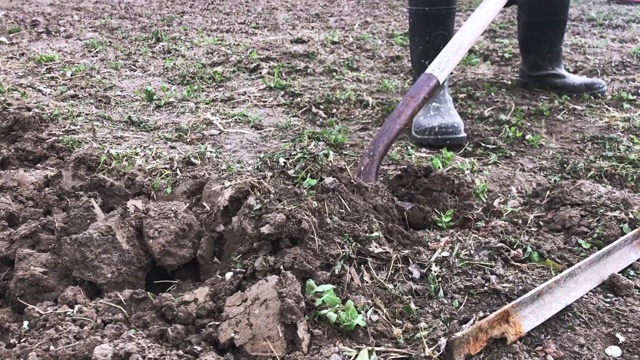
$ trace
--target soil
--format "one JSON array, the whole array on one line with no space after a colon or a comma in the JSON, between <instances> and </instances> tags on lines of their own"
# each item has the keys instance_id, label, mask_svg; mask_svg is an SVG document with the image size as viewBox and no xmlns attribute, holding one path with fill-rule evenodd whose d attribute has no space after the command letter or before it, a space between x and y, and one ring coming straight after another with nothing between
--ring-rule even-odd
<instances>
[{"instance_id":1,"label":"soil","mask_svg":"<svg viewBox=\"0 0 640 360\"><path fill-rule=\"evenodd\" d=\"M363 185L352 178L361 153L411 84L405 4L398 0L348 1L144 1L132 0L86 1L0 1L0 359L347 359L366 347L380 359L445 358L446 339L640 226L640 77L640 7L589 1L573 1L565 47L566 69L581 75L602 77L610 87L606 97L559 97L547 92L517 88L518 54L515 7L502 12L450 77L451 92L468 131L469 145L448 153L415 147L402 135L385 159L378 184ZM605 348L620 346L623 359L640 359L640 263L635 263L512 344L496 340L472 359L606 359ZM326 322L305 290L309 278L319 285L330 283L343 303L350 299L367 325L350 331ZM479 2L459 1L458 28ZM450 210L451 220L438 222Z\"/></svg>"}]
</instances>

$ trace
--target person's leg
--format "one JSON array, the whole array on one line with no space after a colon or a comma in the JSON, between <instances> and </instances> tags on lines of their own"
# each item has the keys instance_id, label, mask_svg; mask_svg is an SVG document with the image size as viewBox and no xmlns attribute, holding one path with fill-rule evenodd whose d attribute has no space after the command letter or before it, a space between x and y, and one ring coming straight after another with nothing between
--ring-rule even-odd
<instances>
[{"instance_id":1,"label":"person's leg","mask_svg":"<svg viewBox=\"0 0 640 360\"><path fill-rule=\"evenodd\" d=\"M565 71L563 63L563 45L569 10L570 0L518 0L518 41L522 60L519 72L519 82L522 87L548 89L560 95L573 95L588 94L600 96L606 93L607 87L603 80L574 75Z\"/></svg>"},{"instance_id":2,"label":"person's leg","mask_svg":"<svg viewBox=\"0 0 640 360\"><path fill-rule=\"evenodd\" d=\"M414 81L422 74L445 46L454 34L455 17L457 6L456 0L409 0L408 13L411 63ZM464 125L454 106L453 101L448 91L448 85L446 81L413 120L411 132L411 140L418 145L429 147L441 147L463 145L466 141L466 135L464 131Z\"/></svg>"}]
</instances>

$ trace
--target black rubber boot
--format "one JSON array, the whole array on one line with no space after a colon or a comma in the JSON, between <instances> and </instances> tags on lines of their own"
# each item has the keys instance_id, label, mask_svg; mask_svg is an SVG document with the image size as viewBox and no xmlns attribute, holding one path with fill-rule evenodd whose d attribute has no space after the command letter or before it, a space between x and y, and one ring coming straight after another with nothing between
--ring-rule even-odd
<instances>
[{"instance_id":1,"label":"black rubber boot","mask_svg":"<svg viewBox=\"0 0 640 360\"><path fill-rule=\"evenodd\" d=\"M605 94L607 89L606 83L599 79L578 76L565 71L563 61L563 44L568 18L570 0L518 0L518 40L522 61L519 71L519 82L521 87L546 89L560 95L576 95L589 94L595 96L601 96Z\"/></svg>"},{"instance_id":2,"label":"black rubber boot","mask_svg":"<svg viewBox=\"0 0 640 360\"><path fill-rule=\"evenodd\" d=\"M408 13L411 62L414 82L422 74L445 46L454 34L454 30L456 10L456 0L409 0ZM448 84L446 80L433 97L414 118L411 131L411 141L420 146L440 148L448 146L459 146L466 142L467 137L464 131L464 124L454 106L453 101L448 91Z\"/></svg>"}]
</instances>

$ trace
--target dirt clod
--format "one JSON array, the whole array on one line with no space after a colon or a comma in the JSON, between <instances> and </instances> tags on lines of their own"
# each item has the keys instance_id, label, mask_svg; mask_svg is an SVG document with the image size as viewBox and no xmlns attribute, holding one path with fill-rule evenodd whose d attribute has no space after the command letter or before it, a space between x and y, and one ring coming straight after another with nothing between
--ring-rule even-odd
<instances>
[{"instance_id":1,"label":"dirt clod","mask_svg":"<svg viewBox=\"0 0 640 360\"><path fill-rule=\"evenodd\" d=\"M57 300L58 305L65 305L72 309L76 305L81 305L86 306L89 302L89 301L83 290L77 286L70 286L64 290Z\"/></svg>"},{"instance_id":2,"label":"dirt clod","mask_svg":"<svg viewBox=\"0 0 640 360\"><path fill-rule=\"evenodd\" d=\"M304 304L297 303L282 297L297 294L293 299L300 298L300 284L296 279L285 275L284 280L276 275L272 275L262 280L244 292L239 292L228 298L222 315L223 320L218 330L218 340L224 347L232 345L243 348L246 353L255 356L274 354L278 356L283 356L291 346L296 346L305 353L308 348L309 339L301 308ZM282 327L295 329L295 338L287 338L287 331L281 332Z\"/></svg>"},{"instance_id":3,"label":"dirt clod","mask_svg":"<svg viewBox=\"0 0 640 360\"><path fill-rule=\"evenodd\" d=\"M145 278L152 265L151 257L145 251L142 242L133 226L118 214L114 213L102 221L94 223L83 233L71 236L63 239L63 258L67 265L72 269L73 275L87 281L93 282L99 286L103 292L108 292L127 289L144 288Z\"/></svg>"},{"instance_id":4,"label":"dirt clod","mask_svg":"<svg viewBox=\"0 0 640 360\"><path fill-rule=\"evenodd\" d=\"M94 360L109 360L113 359L114 353L114 349L112 345L107 343L98 346L94 349L92 355L91 359Z\"/></svg>"},{"instance_id":5,"label":"dirt clod","mask_svg":"<svg viewBox=\"0 0 640 360\"><path fill-rule=\"evenodd\" d=\"M147 216L143 222L143 226L144 240L150 253L157 264L162 267L170 271L177 269L191 260L195 257L199 246L199 228L198 223L194 216L187 209L187 204L180 202L161 202L157 203L149 204L147 208Z\"/></svg>"},{"instance_id":6,"label":"dirt clod","mask_svg":"<svg viewBox=\"0 0 640 360\"><path fill-rule=\"evenodd\" d=\"M609 286L613 292L616 296L624 297L633 295L635 285L634 281L631 280L621 275L616 273L609 276L607 282Z\"/></svg>"},{"instance_id":7,"label":"dirt clod","mask_svg":"<svg viewBox=\"0 0 640 360\"><path fill-rule=\"evenodd\" d=\"M417 205L412 203L400 201L396 203L396 208L400 211L404 218L407 224L410 229L418 230L422 230L428 228L429 224L429 218L427 214Z\"/></svg>"},{"instance_id":8,"label":"dirt clod","mask_svg":"<svg viewBox=\"0 0 640 360\"><path fill-rule=\"evenodd\" d=\"M21 249L17 251L16 258L15 273L12 279L10 287L10 295L12 306L16 309L25 309L25 304L35 305L41 302L48 301L55 301L68 284L68 277L66 280L64 272L60 273L60 260L56 255L43 253L39 253L35 251L26 249Z\"/></svg>"}]
</instances>

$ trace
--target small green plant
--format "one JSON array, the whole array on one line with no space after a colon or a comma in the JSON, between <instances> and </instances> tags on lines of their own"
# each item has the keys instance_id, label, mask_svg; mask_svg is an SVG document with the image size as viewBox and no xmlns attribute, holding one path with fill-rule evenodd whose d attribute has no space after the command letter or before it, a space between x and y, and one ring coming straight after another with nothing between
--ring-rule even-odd
<instances>
[{"instance_id":1,"label":"small green plant","mask_svg":"<svg viewBox=\"0 0 640 360\"><path fill-rule=\"evenodd\" d=\"M634 47L630 52L632 56L636 59L640 59L640 47Z\"/></svg>"},{"instance_id":2,"label":"small green plant","mask_svg":"<svg viewBox=\"0 0 640 360\"><path fill-rule=\"evenodd\" d=\"M476 66L480 63L480 59L476 54L470 53L466 55L465 56L462 60L462 64L469 67Z\"/></svg>"},{"instance_id":3,"label":"small green plant","mask_svg":"<svg viewBox=\"0 0 640 360\"><path fill-rule=\"evenodd\" d=\"M546 103L543 103L539 105L539 109L541 113L545 116L549 116L551 114L550 105Z\"/></svg>"},{"instance_id":4,"label":"small green plant","mask_svg":"<svg viewBox=\"0 0 640 360\"><path fill-rule=\"evenodd\" d=\"M82 146L82 141L77 138L77 137L65 135L60 138L60 141L63 146L69 150L73 150Z\"/></svg>"},{"instance_id":5,"label":"small green plant","mask_svg":"<svg viewBox=\"0 0 640 360\"><path fill-rule=\"evenodd\" d=\"M536 148L540 147L543 143L543 139L541 134L529 134L524 138L526 139L528 144Z\"/></svg>"},{"instance_id":6,"label":"small green plant","mask_svg":"<svg viewBox=\"0 0 640 360\"><path fill-rule=\"evenodd\" d=\"M12 26L14 27L10 27L7 29L7 33L10 35L15 34L21 32L21 28L18 26Z\"/></svg>"},{"instance_id":7,"label":"small green plant","mask_svg":"<svg viewBox=\"0 0 640 360\"><path fill-rule=\"evenodd\" d=\"M320 130L319 134L323 141L325 141L329 145L335 147L340 147L345 144L347 139L348 129L335 123L335 120L329 120L328 125L331 127Z\"/></svg>"},{"instance_id":8,"label":"small green plant","mask_svg":"<svg viewBox=\"0 0 640 360\"><path fill-rule=\"evenodd\" d=\"M504 138L510 142L512 142L517 139L521 138L523 136L523 132L520 130L515 126L506 126L501 134L503 138Z\"/></svg>"},{"instance_id":9,"label":"small green plant","mask_svg":"<svg viewBox=\"0 0 640 360\"><path fill-rule=\"evenodd\" d=\"M151 39L156 43L160 43L165 42L168 38L168 36L165 31L157 30L153 30L151 35Z\"/></svg>"},{"instance_id":10,"label":"small green plant","mask_svg":"<svg viewBox=\"0 0 640 360\"><path fill-rule=\"evenodd\" d=\"M340 42L340 34L338 30L332 29L325 37L325 41L326 39L327 44L332 45L339 44Z\"/></svg>"},{"instance_id":11,"label":"small green plant","mask_svg":"<svg viewBox=\"0 0 640 360\"><path fill-rule=\"evenodd\" d=\"M409 38L407 33L403 32L393 32L391 36L392 36L392 41L395 45L405 47L409 45Z\"/></svg>"},{"instance_id":12,"label":"small green plant","mask_svg":"<svg viewBox=\"0 0 640 360\"><path fill-rule=\"evenodd\" d=\"M167 194L171 194L173 190L171 183L174 181L171 177L171 173L168 171L164 171L161 175L157 176L152 182L151 187L152 187L154 191L159 191L163 188L165 189L164 190Z\"/></svg>"},{"instance_id":13,"label":"small green plant","mask_svg":"<svg viewBox=\"0 0 640 360\"><path fill-rule=\"evenodd\" d=\"M261 122L261 117L259 114L249 113L246 109L242 109L236 112L230 112L229 115L231 119L235 120L252 125L257 124Z\"/></svg>"},{"instance_id":14,"label":"small green plant","mask_svg":"<svg viewBox=\"0 0 640 360\"><path fill-rule=\"evenodd\" d=\"M140 95L146 102L150 103L154 103L156 99L160 98L159 97L156 92L151 86L146 86L143 90L140 94Z\"/></svg>"},{"instance_id":15,"label":"small green plant","mask_svg":"<svg viewBox=\"0 0 640 360\"><path fill-rule=\"evenodd\" d=\"M59 56L56 54L38 54L35 58L34 60L36 64L41 64L53 62L59 60Z\"/></svg>"},{"instance_id":16,"label":"small green plant","mask_svg":"<svg viewBox=\"0 0 640 360\"><path fill-rule=\"evenodd\" d=\"M233 256L231 260L232 265L236 268L239 269L243 268L242 267L242 264L240 260L239 256Z\"/></svg>"},{"instance_id":17,"label":"small green plant","mask_svg":"<svg viewBox=\"0 0 640 360\"><path fill-rule=\"evenodd\" d=\"M632 94L628 92L621 90L611 96L613 100L621 101L623 109L628 109L632 107L630 104L636 101L636 97Z\"/></svg>"},{"instance_id":18,"label":"small green plant","mask_svg":"<svg viewBox=\"0 0 640 360\"><path fill-rule=\"evenodd\" d=\"M285 90L288 86L287 82L281 76L281 71L279 67L276 67L273 71L273 76L263 79L264 84L270 89L273 90Z\"/></svg>"},{"instance_id":19,"label":"small green plant","mask_svg":"<svg viewBox=\"0 0 640 360\"><path fill-rule=\"evenodd\" d=\"M309 177L302 183L303 188L308 189L313 187L318 184L318 180L310 177Z\"/></svg>"},{"instance_id":20,"label":"small green plant","mask_svg":"<svg viewBox=\"0 0 640 360\"><path fill-rule=\"evenodd\" d=\"M89 49L95 51L99 50L102 46L102 45L97 39L93 38L91 39L90 39L85 42L85 46Z\"/></svg>"},{"instance_id":21,"label":"small green plant","mask_svg":"<svg viewBox=\"0 0 640 360\"><path fill-rule=\"evenodd\" d=\"M395 92L396 88L397 88L395 80L383 79L378 89L382 92L390 93Z\"/></svg>"},{"instance_id":22,"label":"small green plant","mask_svg":"<svg viewBox=\"0 0 640 360\"><path fill-rule=\"evenodd\" d=\"M357 40L360 41L365 42L369 40L373 37L372 35L368 33L363 33L365 34L358 35Z\"/></svg>"},{"instance_id":23,"label":"small green plant","mask_svg":"<svg viewBox=\"0 0 640 360\"><path fill-rule=\"evenodd\" d=\"M533 250L530 246L526 246L526 248L524 254L523 253L524 258L528 259L529 262L535 263L539 263L542 261L542 257L538 251Z\"/></svg>"},{"instance_id":24,"label":"small green plant","mask_svg":"<svg viewBox=\"0 0 640 360\"><path fill-rule=\"evenodd\" d=\"M122 63L117 61L115 62L111 62L110 64L110 68L114 70L120 70L122 66Z\"/></svg>"},{"instance_id":25,"label":"small green plant","mask_svg":"<svg viewBox=\"0 0 640 360\"><path fill-rule=\"evenodd\" d=\"M581 239L578 239L578 242L579 244L582 248L587 250L591 248L592 246L592 244L591 243Z\"/></svg>"},{"instance_id":26,"label":"small green plant","mask_svg":"<svg viewBox=\"0 0 640 360\"><path fill-rule=\"evenodd\" d=\"M94 68L92 65L88 66L83 64L79 64L71 67L65 67L62 71L66 74L76 75L87 70Z\"/></svg>"},{"instance_id":27,"label":"small green plant","mask_svg":"<svg viewBox=\"0 0 640 360\"><path fill-rule=\"evenodd\" d=\"M443 170L449 167L455 158L455 153L449 151L445 148L443 148L440 154L436 154L431 157L431 164L433 169L437 171L438 170Z\"/></svg>"},{"instance_id":28,"label":"small green plant","mask_svg":"<svg viewBox=\"0 0 640 360\"><path fill-rule=\"evenodd\" d=\"M149 103L154 104L158 107L163 107L171 103L176 101L176 95L175 86L169 87L168 85L163 83L160 88L163 94L159 95L154 88L150 86L145 87L141 92L138 92L138 95L144 100Z\"/></svg>"},{"instance_id":29,"label":"small green plant","mask_svg":"<svg viewBox=\"0 0 640 360\"><path fill-rule=\"evenodd\" d=\"M259 57L256 49L251 49L248 54L249 58L252 63L255 63L259 61Z\"/></svg>"},{"instance_id":30,"label":"small green plant","mask_svg":"<svg viewBox=\"0 0 640 360\"><path fill-rule=\"evenodd\" d=\"M427 277L428 290L431 295L439 298L443 298L444 296L444 290L441 283L440 279L436 274L430 273Z\"/></svg>"},{"instance_id":31,"label":"small green plant","mask_svg":"<svg viewBox=\"0 0 640 360\"><path fill-rule=\"evenodd\" d=\"M437 226L443 229L447 229L453 226L453 217L454 211L453 209L449 209L444 213L439 212L441 211L436 210L437 216L433 219L436 225Z\"/></svg>"},{"instance_id":32,"label":"small green plant","mask_svg":"<svg viewBox=\"0 0 640 360\"><path fill-rule=\"evenodd\" d=\"M471 159L467 159L463 161L456 165L456 168L461 171L465 174L469 174L476 171L477 169L477 163L475 160Z\"/></svg>"},{"instance_id":33,"label":"small green plant","mask_svg":"<svg viewBox=\"0 0 640 360\"><path fill-rule=\"evenodd\" d=\"M337 326L341 329L349 331L354 330L357 326L366 327L366 323L363 315L356 308L353 301L349 300L343 304L341 299L335 294L334 290L335 286L330 284L326 284L317 286L313 280L309 279L306 283L305 290L306 295L313 299L315 307L321 309L315 315L323 318L331 324Z\"/></svg>"},{"instance_id":34,"label":"small green plant","mask_svg":"<svg viewBox=\"0 0 640 360\"><path fill-rule=\"evenodd\" d=\"M487 200L488 185L488 181L482 180L476 178L475 181L475 186L473 192L474 196L475 196L479 199L484 202Z\"/></svg>"}]
</instances>

